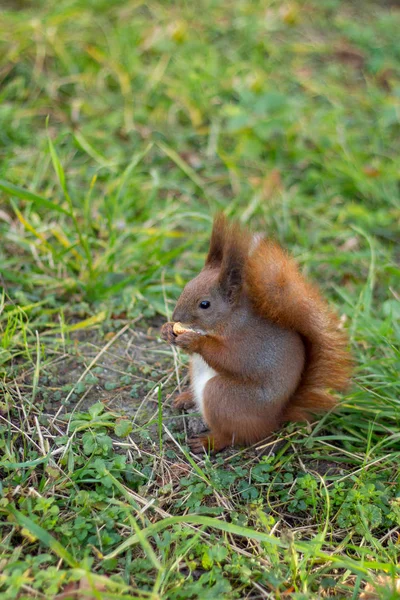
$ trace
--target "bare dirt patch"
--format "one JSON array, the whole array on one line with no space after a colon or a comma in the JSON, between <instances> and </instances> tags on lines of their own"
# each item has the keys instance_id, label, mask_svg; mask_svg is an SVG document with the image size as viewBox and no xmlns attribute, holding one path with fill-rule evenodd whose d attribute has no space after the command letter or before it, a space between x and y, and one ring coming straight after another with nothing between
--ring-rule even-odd
<instances>
[{"instance_id":1,"label":"bare dirt patch","mask_svg":"<svg viewBox=\"0 0 400 600\"><path fill-rule=\"evenodd\" d=\"M162 420L171 432L186 431L190 436L206 428L196 410L181 412L171 408L173 396L188 385L184 360L172 351L159 337L159 322L147 326L134 324L120 335L118 331L104 334L97 330L76 332L61 353L57 351L53 359L44 362L40 372L36 402L42 404L44 414L49 417L87 411L91 405L100 402L114 413L130 418L135 426L142 428L153 439L157 438L159 391L161 385ZM31 370L23 374L19 383L22 390L32 388L34 374Z\"/></svg>"}]
</instances>

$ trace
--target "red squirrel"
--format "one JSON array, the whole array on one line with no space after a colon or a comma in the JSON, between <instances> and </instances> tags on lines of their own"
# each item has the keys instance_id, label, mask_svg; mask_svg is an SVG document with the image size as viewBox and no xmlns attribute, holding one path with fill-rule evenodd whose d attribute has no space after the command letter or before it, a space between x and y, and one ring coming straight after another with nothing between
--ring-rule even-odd
<instances>
[{"instance_id":1,"label":"red squirrel","mask_svg":"<svg viewBox=\"0 0 400 600\"><path fill-rule=\"evenodd\" d=\"M170 322L163 324L160 336L167 342L191 354L190 367L191 390L180 394L174 401L174 407L183 408L196 404L210 430L188 441L194 453L206 450L219 451L229 445L251 445L264 439L286 421L307 421L314 414L332 409L337 402L328 390L344 390L349 380L351 362L345 333L339 329L339 320L314 285L306 280L293 260L276 242L253 235L235 223L230 224L221 213L214 220L209 250L202 272L186 285L177 303ZM176 321L190 329L178 334L173 332Z\"/></svg>"}]
</instances>

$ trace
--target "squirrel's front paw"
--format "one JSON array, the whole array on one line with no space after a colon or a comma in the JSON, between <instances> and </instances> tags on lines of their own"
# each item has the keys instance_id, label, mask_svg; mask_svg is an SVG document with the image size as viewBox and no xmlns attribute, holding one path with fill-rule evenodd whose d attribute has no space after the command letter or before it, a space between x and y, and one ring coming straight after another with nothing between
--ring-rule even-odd
<instances>
[{"instance_id":1,"label":"squirrel's front paw","mask_svg":"<svg viewBox=\"0 0 400 600\"><path fill-rule=\"evenodd\" d=\"M176 337L175 341L175 345L184 350L188 352L196 352L199 350L200 342L202 335L196 332L192 331L188 331L181 334Z\"/></svg>"},{"instance_id":2,"label":"squirrel's front paw","mask_svg":"<svg viewBox=\"0 0 400 600\"><path fill-rule=\"evenodd\" d=\"M172 322L167 322L162 326L160 334L161 338L165 341L170 344L175 344L178 337L174 334L173 329L174 323Z\"/></svg>"}]
</instances>

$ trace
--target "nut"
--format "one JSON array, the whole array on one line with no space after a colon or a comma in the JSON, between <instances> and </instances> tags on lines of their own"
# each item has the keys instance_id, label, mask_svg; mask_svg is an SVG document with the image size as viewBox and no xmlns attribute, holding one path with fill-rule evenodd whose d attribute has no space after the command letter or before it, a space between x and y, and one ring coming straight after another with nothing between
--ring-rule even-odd
<instances>
[{"instance_id":1,"label":"nut","mask_svg":"<svg viewBox=\"0 0 400 600\"><path fill-rule=\"evenodd\" d=\"M178 336L179 335L192 330L189 328L184 327L181 322L175 322L173 326L173 333Z\"/></svg>"}]
</instances>

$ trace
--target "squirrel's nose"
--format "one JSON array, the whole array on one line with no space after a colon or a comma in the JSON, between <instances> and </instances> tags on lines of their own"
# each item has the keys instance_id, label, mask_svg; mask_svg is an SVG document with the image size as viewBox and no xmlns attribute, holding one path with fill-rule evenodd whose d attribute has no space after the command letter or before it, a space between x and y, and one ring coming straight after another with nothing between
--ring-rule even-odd
<instances>
[{"instance_id":1,"label":"squirrel's nose","mask_svg":"<svg viewBox=\"0 0 400 600\"><path fill-rule=\"evenodd\" d=\"M185 310L177 306L174 311L172 315L172 321L177 322L187 323L188 321L188 315L185 311Z\"/></svg>"},{"instance_id":2,"label":"squirrel's nose","mask_svg":"<svg viewBox=\"0 0 400 600\"><path fill-rule=\"evenodd\" d=\"M181 320L180 316L180 312L176 307L172 315L172 321L176 322Z\"/></svg>"}]
</instances>

